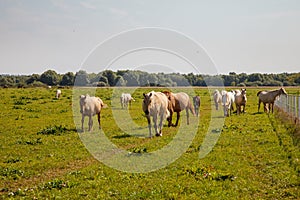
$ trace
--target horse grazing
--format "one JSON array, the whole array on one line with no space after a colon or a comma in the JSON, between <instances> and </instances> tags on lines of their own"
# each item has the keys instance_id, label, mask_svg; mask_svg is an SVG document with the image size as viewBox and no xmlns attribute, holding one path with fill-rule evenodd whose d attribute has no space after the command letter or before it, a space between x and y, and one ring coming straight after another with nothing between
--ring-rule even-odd
<instances>
[{"instance_id":1,"label":"horse grazing","mask_svg":"<svg viewBox=\"0 0 300 200\"><path fill-rule=\"evenodd\" d=\"M177 126L180 118L180 112L185 109L186 110L187 120L187 124L189 124L189 114L188 110L190 110L195 117L195 112L191 104L189 96L185 93L184 92L174 93L168 91L164 91L162 92L166 95L170 102L169 109L170 113L170 117L167 119L169 123L168 124L169 128L171 126ZM172 118L173 112L175 112L177 113L177 117L175 125L173 124L172 123Z\"/></svg>"},{"instance_id":2,"label":"horse grazing","mask_svg":"<svg viewBox=\"0 0 300 200\"><path fill-rule=\"evenodd\" d=\"M231 113L233 109L233 104L235 101L235 92L232 91L228 92L224 90L222 90L222 103L224 112L224 116L228 116L232 114Z\"/></svg>"},{"instance_id":3,"label":"horse grazing","mask_svg":"<svg viewBox=\"0 0 300 200\"><path fill-rule=\"evenodd\" d=\"M245 108L247 100L246 93L246 89L241 89L241 92L240 90L236 90L235 93L235 101L237 112L237 114L240 114L242 112L244 113L245 112ZM242 109L243 106L243 111Z\"/></svg>"},{"instance_id":4,"label":"horse grazing","mask_svg":"<svg viewBox=\"0 0 300 200\"><path fill-rule=\"evenodd\" d=\"M218 110L219 104L223 103L222 102L222 96L218 90L215 90L213 94L215 106L216 108L216 110Z\"/></svg>"},{"instance_id":5,"label":"horse grazing","mask_svg":"<svg viewBox=\"0 0 300 200\"><path fill-rule=\"evenodd\" d=\"M274 102L276 98L282 94L287 95L287 94L284 88L280 88L280 89L269 91L260 91L257 93L258 99L259 97L258 108L258 113L259 111L261 102L263 102L264 106L264 110L265 112L269 112L272 108L272 114L273 112ZM267 104L269 105L269 109L267 108Z\"/></svg>"},{"instance_id":6,"label":"horse grazing","mask_svg":"<svg viewBox=\"0 0 300 200\"><path fill-rule=\"evenodd\" d=\"M100 113L102 108L107 106L103 103L103 101L98 97L91 97L88 95L81 95L80 98L80 112L82 115L82 121L81 119L82 125L82 131L84 131L84 126L83 128L84 121L84 117L87 116L89 117L89 124L88 122L89 127L89 131L93 130L92 129L93 123L92 116L96 115L96 113L98 117L99 129L101 129L100 120Z\"/></svg>"},{"instance_id":7,"label":"horse grazing","mask_svg":"<svg viewBox=\"0 0 300 200\"><path fill-rule=\"evenodd\" d=\"M59 88L56 92L56 97L57 99L60 98L60 97L62 93L60 89Z\"/></svg>"},{"instance_id":8,"label":"horse grazing","mask_svg":"<svg viewBox=\"0 0 300 200\"><path fill-rule=\"evenodd\" d=\"M195 113L197 117L199 116L200 102L201 104L200 97L198 96L194 96L193 98L193 102Z\"/></svg>"},{"instance_id":9,"label":"horse grazing","mask_svg":"<svg viewBox=\"0 0 300 200\"><path fill-rule=\"evenodd\" d=\"M164 93L151 91L152 92L146 93L148 94L143 93L144 99L142 104L142 108L146 116L148 123L149 133L149 137L152 138L151 125L151 121L150 117L152 116L154 124L154 128L156 133L156 136L162 136L162 126L163 120L169 117L170 113L168 109L168 105L169 103L167 97L163 94ZM159 127L158 124L158 118L160 118Z\"/></svg>"},{"instance_id":10,"label":"horse grazing","mask_svg":"<svg viewBox=\"0 0 300 200\"><path fill-rule=\"evenodd\" d=\"M122 109L124 108L128 108L128 103L130 107L131 106L131 102L134 101L135 101L133 97L132 98L131 94L127 93L122 93L120 99Z\"/></svg>"}]
</instances>

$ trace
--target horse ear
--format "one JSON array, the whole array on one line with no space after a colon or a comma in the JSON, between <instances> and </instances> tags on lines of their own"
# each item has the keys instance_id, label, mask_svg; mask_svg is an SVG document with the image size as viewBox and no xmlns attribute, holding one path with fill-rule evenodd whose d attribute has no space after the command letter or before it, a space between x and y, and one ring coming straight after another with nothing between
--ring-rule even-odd
<instances>
[{"instance_id":1,"label":"horse ear","mask_svg":"<svg viewBox=\"0 0 300 200\"><path fill-rule=\"evenodd\" d=\"M143 96L146 97L146 95L147 94L143 93Z\"/></svg>"},{"instance_id":2,"label":"horse ear","mask_svg":"<svg viewBox=\"0 0 300 200\"><path fill-rule=\"evenodd\" d=\"M150 93L149 97L153 96L152 95L152 93Z\"/></svg>"}]
</instances>

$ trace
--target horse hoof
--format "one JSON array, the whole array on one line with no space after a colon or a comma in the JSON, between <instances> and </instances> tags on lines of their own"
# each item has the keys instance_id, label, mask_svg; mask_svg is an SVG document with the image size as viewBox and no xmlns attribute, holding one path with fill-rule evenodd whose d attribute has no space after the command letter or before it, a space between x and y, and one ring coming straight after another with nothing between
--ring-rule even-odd
<instances>
[{"instance_id":1,"label":"horse hoof","mask_svg":"<svg viewBox=\"0 0 300 200\"><path fill-rule=\"evenodd\" d=\"M156 135L157 137L162 136L162 133L156 133Z\"/></svg>"}]
</instances>

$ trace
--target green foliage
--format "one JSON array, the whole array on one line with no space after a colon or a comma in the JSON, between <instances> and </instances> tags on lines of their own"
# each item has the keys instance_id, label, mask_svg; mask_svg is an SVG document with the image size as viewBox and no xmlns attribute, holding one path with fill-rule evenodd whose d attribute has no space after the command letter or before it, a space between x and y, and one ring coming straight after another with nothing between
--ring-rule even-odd
<instances>
[{"instance_id":1,"label":"green foliage","mask_svg":"<svg viewBox=\"0 0 300 200\"><path fill-rule=\"evenodd\" d=\"M45 84L52 86L57 85L59 84L61 80L60 79L60 75L55 72L54 70L49 70L45 71L45 72L41 74L40 81Z\"/></svg>"},{"instance_id":2,"label":"green foliage","mask_svg":"<svg viewBox=\"0 0 300 200\"><path fill-rule=\"evenodd\" d=\"M23 88L28 86L33 87L44 87L47 85L51 85L73 86L74 84L77 86L91 86L95 87L112 86L173 86L221 86L256 86L254 87L263 86L300 86L300 73L291 73L269 74L254 73L250 74L242 73L238 74L234 72L231 72L227 75L204 75L191 73L187 74L171 73L172 74L158 73L151 73L135 70L119 70L116 72L109 70L105 70L96 74L91 72L90 74L83 70L78 71L74 76L74 72L68 72L65 74L58 74L52 70L48 70L40 75L38 74L33 74L30 76L24 75L20 76L8 75L0 75L0 86L5 87L16 87Z\"/></svg>"},{"instance_id":3,"label":"green foliage","mask_svg":"<svg viewBox=\"0 0 300 200\"><path fill-rule=\"evenodd\" d=\"M2 180L4 178L16 180L24 176L24 171L18 169L12 168L7 168L0 166L0 176Z\"/></svg>"},{"instance_id":4,"label":"green foliage","mask_svg":"<svg viewBox=\"0 0 300 200\"><path fill-rule=\"evenodd\" d=\"M48 126L42 130L36 133L39 135L39 134L44 135L60 135L67 132L68 129L67 128L62 126L63 125L56 125L52 126Z\"/></svg>"},{"instance_id":5,"label":"green foliage","mask_svg":"<svg viewBox=\"0 0 300 200\"><path fill-rule=\"evenodd\" d=\"M64 188L70 188L74 186L74 184L70 184L69 182L65 182L65 181L58 179L54 179L56 180L50 181L46 183L39 188L42 190L47 190L56 189L60 190Z\"/></svg>"},{"instance_id":6,"label":"green foliage","mask_svg":"<svg viewBox=\"0 0 300 200\"><path fill-rule=\"evenodd\" d=\"M75 77L74 73L72 72L67 72L67 73L63 75L60 85L66 86L70 86L74 85Z\"/></svg>"}]
</instances>

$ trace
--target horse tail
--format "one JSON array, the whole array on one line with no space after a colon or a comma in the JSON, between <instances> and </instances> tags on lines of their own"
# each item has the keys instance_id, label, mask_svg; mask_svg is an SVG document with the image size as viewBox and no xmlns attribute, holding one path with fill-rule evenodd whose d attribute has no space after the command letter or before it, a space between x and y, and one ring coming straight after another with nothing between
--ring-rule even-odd
<instances>
[{"instance_id":1,"label":"horse tail","mask_svg":"<svg viewBox=\"0 0 300 200\"><path fill-rule=\"evenodd\" d=\"M258 97L259 95L262 91L259 91L257 94Z\"/></svg>"},{"instance_id":2,"label":"horse tail","mask_svg":"<svg viewBox=\"0 0 300 200\"><path fill-rule=\"evenodd\" d=\"M191 112L195 117L195 114L196 116L195 111L191 103L189 101L188 106Z\"/></svg>"}]
</instances>

